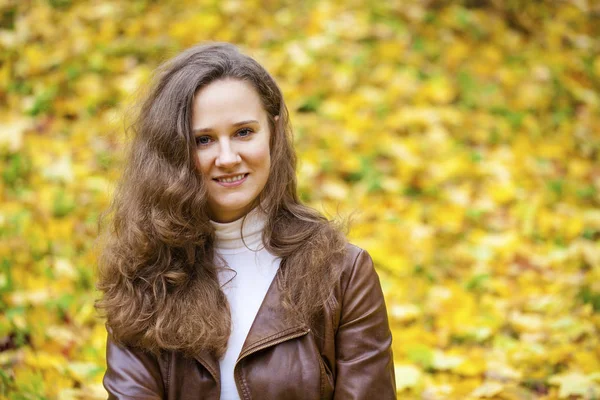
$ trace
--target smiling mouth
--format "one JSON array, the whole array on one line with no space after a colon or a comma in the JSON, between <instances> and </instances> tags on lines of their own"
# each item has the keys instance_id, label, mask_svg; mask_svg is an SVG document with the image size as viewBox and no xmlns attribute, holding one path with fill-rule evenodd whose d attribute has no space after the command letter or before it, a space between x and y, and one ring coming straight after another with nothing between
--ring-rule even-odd
<instances>
[{"instance_id":1,"label":"smiling mouth","mask_svg":"<svg viewBox=\"0 0 600 400\"><path fill-rule=\"evenodd\" d=\"M245 178L248 174L247 173L245 174L240 174L235 176L224 178L214 178L214 180L219 182L226 183L233 183L241 180Z\"/></svg>"}]
</instances>

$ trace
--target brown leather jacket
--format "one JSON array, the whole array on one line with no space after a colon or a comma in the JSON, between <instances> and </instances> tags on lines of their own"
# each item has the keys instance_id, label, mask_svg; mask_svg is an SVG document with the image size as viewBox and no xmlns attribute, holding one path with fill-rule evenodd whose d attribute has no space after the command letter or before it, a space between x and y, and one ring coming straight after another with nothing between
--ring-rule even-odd
<instances>
[{"instance_id":1,"label":"brown leather jacket","mask_svg":"<svg viewBox=\"0 0 600 400\"><path fill-rule=\"evenodd\" d=\"M316 332L301 323L287 323L281 318L280 291L277 278L273 280L242 348L234 372L240 399L286 399L370 399L383 400L396 398L394 369L391 346L392 338L379 279L374 269L372 260L367 252L349 244L343 272ZM220 399L219 361L208 354L202 354L193 359L184 357L175 351L158 358L137 349L122 347L113 342L109 337L107 347L107 369L103 383L111 399Z\"/></svg>"}]
</instances>

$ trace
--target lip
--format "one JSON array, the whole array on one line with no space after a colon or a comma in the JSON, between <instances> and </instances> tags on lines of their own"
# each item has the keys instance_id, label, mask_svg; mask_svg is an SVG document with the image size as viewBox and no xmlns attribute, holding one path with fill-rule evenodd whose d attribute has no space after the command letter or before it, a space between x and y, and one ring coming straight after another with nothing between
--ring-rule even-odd
<instances>
[{"instance_id":1,"label":"lip","mask_svg":"<svg viewBox=\"0 0 600 400\"><path fill-rule=\"evenodd\" d=\"M245 173L244 175L245 175L242 179L234 182L222 182L214 178L213 181L220 185L224 187L228 187L228 188L240 186L241 184L245 182L249 175L249 173ZM235 176L241 174L234 174L236 175L222 176L218 178L226 178Z\"/></svg>"}]
</instances>

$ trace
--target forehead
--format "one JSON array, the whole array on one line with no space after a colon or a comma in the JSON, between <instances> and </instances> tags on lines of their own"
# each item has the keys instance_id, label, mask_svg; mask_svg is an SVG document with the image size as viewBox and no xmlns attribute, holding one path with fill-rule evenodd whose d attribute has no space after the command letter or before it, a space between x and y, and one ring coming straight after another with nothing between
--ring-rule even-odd
<instances>
[{"instance_id":1,"label":"forehead","mask_svg":"<svg viewBox=\"0 0 600 400\"><path fill-rule=\"evenodd\" d=\"M193 109L193 129L212 128L229 125L244 120L249 120L254 119L262 122L266 121L266 114L260 98L252 84L241 80L227 79L212 82L199 90L194 96Z\"/></svg>"}]
</instances>

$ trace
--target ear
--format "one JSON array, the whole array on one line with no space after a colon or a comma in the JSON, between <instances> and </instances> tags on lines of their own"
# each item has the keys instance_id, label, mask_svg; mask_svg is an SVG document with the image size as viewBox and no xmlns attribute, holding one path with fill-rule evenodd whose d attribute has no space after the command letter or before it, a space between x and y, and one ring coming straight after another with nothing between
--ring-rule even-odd
<instances>
[{"instance_id":1,"label":"ear","mask_svg":"<svg viewBox=\"0 0 600 400\"><path fill-rule=\"evenodd\" d=\"M274 116L275 123L276 122L279 120L279 115L278 115Z\"/></svg>"}]
</instances>

